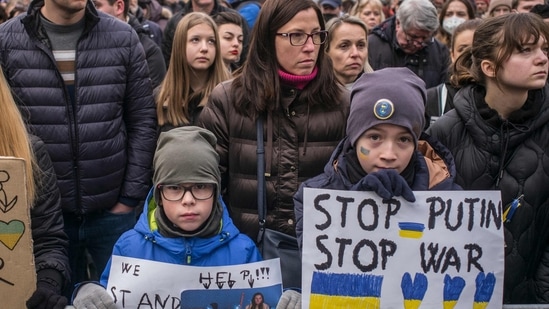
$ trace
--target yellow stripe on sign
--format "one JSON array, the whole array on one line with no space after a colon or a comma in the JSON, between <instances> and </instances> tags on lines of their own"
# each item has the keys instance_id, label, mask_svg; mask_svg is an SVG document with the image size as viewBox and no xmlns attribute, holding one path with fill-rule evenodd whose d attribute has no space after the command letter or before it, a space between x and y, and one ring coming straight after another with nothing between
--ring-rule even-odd
<instances>
[{"instance_id":1,"label":"yellow stripe on sign","mask_svg":"<svg viewBox=\"0 0 549 309\"><path fill-rule=\"evenodd\" d=\"M375 297L360 297L338 296L334 296L319 294L311 294L310 299L310 303L309 308L329 308L352 309L356 308L367 309L380 309L380 299Z\"/></svg>"},{"instance_id":2,"label":"yellow stripe on sign","mask_svg":"<svg viewBox=\"0 0 549 309\"><path fill-rule=\"evenodd\" d=\"M418 309L421 304L422 301L420 300L404 300L404 308L407 309Z\"/></svg>"},{"instance_id":3,"label":"yellow stripe on sign","mask_svg":"<svg viewBox=\"0 0 549 309\"><path fill-rule=\"evenodd\" d=\"M422 237L423 233L422 231L403 230L400 230L399 232L399 236L403 238L411 238L418 239Z\"/></svg>"},{"instance_id":4,"label":"yellow stripe on sign","mask_svg":"<svg viewBox=\"0 0 549 309\"><path fill-rule=\"evenodd\" d=\"M473 309L484 309L488 306L488 302L474 302L473 305Z\"/></svg>"},{"instance_id":5,"label":"yellow stripe on sign","mask_svg":"<svg viewBox=\"0 0 549 309\"><path fill-rule=\"evenodd\" d=\"M443 304L443 309L452 309L456 306L457 302L458 301L444 301Z\"/></svg>"}]
</instances>

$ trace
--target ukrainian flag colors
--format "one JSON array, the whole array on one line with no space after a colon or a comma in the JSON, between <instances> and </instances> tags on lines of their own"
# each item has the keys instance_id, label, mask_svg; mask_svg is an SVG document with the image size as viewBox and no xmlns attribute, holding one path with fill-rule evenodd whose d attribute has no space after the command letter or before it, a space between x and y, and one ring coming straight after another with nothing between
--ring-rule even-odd
<instances>
[{"instance_id":1,"label":"ukrainian flag colors","mask_svg":"<svg viewBox=\"0 0 549 309\"><path fill-rule=\"evenodd\" d=\"M400 229L399 234L400 237L407 238L411 238L418 239L422 237L424 229L424 224L420 223L408 222L399 222L398 224Z\"/></svg>"},{"instance_id":2,"label":"ukrainian flag colors","mask_svg":"<svg viewBox=\"0 0 549 309\"><path fill-rule=\"evenodd\" d=\"M416 273L413 283L410 275L407 271L403 276L401 282L401 287L404 299L404 309L415 309L419 308L427 290L428 284L427 278L424 274L420 273Z\"/></svg>"},{"instance_id":3,"label":"ukrainian flag colors","mask_svg":"<svg viewBox=\"0 0 549 309\"><path fill-rule=\"evenodd\" d=\"M466 284L464 279L460 277L455 277L453 278L446 274L444 278L443 307L445 309L453 309L455 306Z\"/></svg>"},{"instance_id":4,"label":"ukrainian flag colors","mask_svg":"<svg viewBox=\"0 0 549 309\"><path fill-rule=\"evenodd\" d=\"M482 309L486 308L490 300L493 293L494 288L496 281L496 279L493 273L488 273L486 276L482 271L477 275L476 280L476 288L474 298L473 309Z\"/></svg>"},{"instance_id":5,"label":"ukrainian flag colors","mask_svg":"<svg viewBox=\"0 0 549 309\"><path fill-rule=\"evenodd\" d=\"M339 274L331 273L313 272L311 287L310 308L360 308L375 309L380 308L380 299L383 276L370 275L364 274Z\"/></svg>"},{"instance_id":6,"label":"ukrainian flag colors","mask_svg":"<svg viewBox=\"0 0 549 309\"><path fill-rule=\"evenodd\" d=\"M23 222L18 220L13 220L8 223L0 221L0 243L4 244L9 250L13 250L16 245L21 238L25 230L25 226Z\"/></svg>"}]
</instances>

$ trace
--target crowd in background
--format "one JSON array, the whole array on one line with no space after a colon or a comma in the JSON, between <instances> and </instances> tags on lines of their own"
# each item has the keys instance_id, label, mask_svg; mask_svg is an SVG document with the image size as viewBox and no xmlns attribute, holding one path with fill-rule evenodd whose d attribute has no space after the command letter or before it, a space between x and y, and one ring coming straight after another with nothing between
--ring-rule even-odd
<instances>
[{"instance_id":1,"label":"crowd in background","mask_svg":"<svg viewBox=\"0 0 549 309\"><path fill-rule=\"evenodd\" d=\"M31 188L52 193L51 211L59 217L49 229L33 225L35 242L50 233L58 250L52 261L37 263L38 286L28 303L29 308L63 308L74 296L82 309L88 304L109 301L103 294L113 249L118 253L175 263L172 248L198 241L211 242L232 232L231 241L195 255L187 251L181 263L209 266L251 262L261 258L253 245L261 226L291 235L301 244L303 187L316 187L374 191L383 196L415 200L412 190L501 190L503 207L522 206L505 225L505 303L549 303L549 172L549 101L547 94L549 35L549 5L542 0L89 0L75 1L39 0L8 0L0 2L0 63L7 83L0 82L3 100L19 108L28 138L39 164L32 165L36 170L55 171L58 188L41 188L39 179ZM170 207L176 201L204 206L206 216L197 212L198 226L178 222ZM391 92L391 108L405 109L407 114L371 115L372 105ZM259 187L257 161L258 141L265 140L265 188ZM434 150L443 160L444 177L425 166ZM265 222L259 222L257 191L264 189L267 214ZM175 159L179 150L197 160L196 167ZM234 247L249 253L241 258L222 259ZM169 239L161 255L153 254L156 240ZM368 165L375 155L379 166L400 162L401 166L382 169ZM100 284L78 287L79 283L101 278ZM412 105L403 107L396 103L408 95ZM146 251L125 249L136 243ZM382 146L393 137L398 146ZM60 220L66 233L59 236ZM2 155L20 155L4 149ZM21 156L31 158L28 148ZM197 155L195 145L206 155ZM400 149L378 151L384 147Z\"/></svg>"}]
</instances>

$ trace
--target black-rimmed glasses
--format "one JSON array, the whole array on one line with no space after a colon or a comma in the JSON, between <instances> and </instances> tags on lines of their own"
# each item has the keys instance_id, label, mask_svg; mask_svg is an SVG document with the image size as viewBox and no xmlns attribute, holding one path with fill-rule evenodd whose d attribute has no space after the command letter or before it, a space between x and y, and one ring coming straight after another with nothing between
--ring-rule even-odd
<instances>
[{"instance_id":1,"label":"black-rimmed glasses","mask_svg":"<svg viewBox=\"0 0 549 309\"><path fill-rule=\"evenodd\" d=\"M191 186L175 185L159 185L158 188L161 192L162 196L169 201L179 201L183 198L187 191L191 192L194 199L199 200L206 200L212 197L215 191L216 185L212 184L195 184Z\"/></svg>"},{"instance_id":2,"label":"black-rimmed glasses","mask_svg":"<svg viewBox=\"0 0 549 309\"><path fill-rule=\"evenodd\" d=\"M300 46L305 45L310 36L314 45L319 45L323 44L326 40L328 33L329 32L325 30L320 30L322 31L317 31L309 34L302 32L279 33L275 33L277 35L289 38L290 44L293 46Z\"/></svg>"}]
</instances>

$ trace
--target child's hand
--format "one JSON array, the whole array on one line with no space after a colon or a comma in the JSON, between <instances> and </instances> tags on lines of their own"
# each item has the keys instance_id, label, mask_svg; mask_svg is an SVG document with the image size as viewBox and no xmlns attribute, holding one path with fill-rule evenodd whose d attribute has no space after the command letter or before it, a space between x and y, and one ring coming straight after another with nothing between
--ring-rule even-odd
<instances>
[{"instance_id":1,"label":"child's hand","mask_svg":"<svg viewBox=\"0 0 549 309\"><path fill-rule=\"evenodd\" d=\"M395 196L401 196L406 200L410 202L415 202L415 197L411 189L404 178L394 169L382 169L382 170L369 174L363 178L350 189L357 191L375 191L378 195L384 199L389 199Z\"/></svg>"},{"instance_id":2,"label":"child's hand","mask_svg":"<svg viewBox=\"0 0 549 309\"><path fill-rule=\"evenodd\" d=\"M93 283L86 283L81 285L76 292L76 296L74 297L73 306L78 309L85 308L95 308L116 309L113 299L101 285Z\"/></svg>"}]
</instances>

